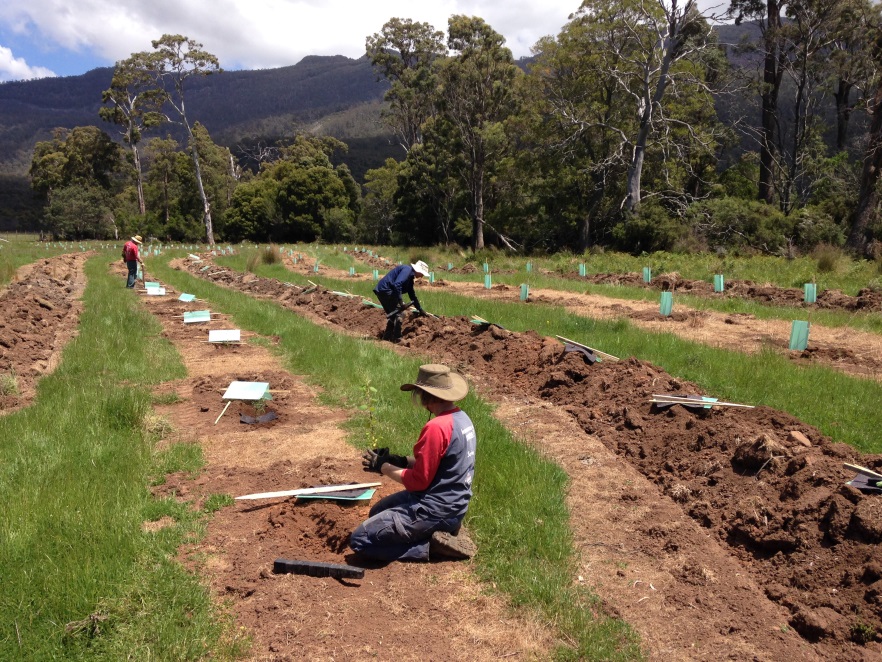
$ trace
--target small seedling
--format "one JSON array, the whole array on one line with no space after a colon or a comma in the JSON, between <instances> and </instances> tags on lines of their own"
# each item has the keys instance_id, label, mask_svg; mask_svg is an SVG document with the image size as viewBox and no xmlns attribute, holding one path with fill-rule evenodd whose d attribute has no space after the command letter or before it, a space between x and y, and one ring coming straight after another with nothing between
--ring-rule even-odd
<instances>
[{"instance_id":1,"label":"small seedling","mask_svg":"<svg viewBox=\"0 0 882 662\"><path fill-rule=\"evenodd\" d=\"M361 411L367 413L368 419L366 434L370 443L371 448L376 449L378 446L379 437L377 433L376 408L376 399L377 389L371 385L370 379L367 379L362 389L363 399L362 404L357 408Z\"/></svg>"},{"instance_id":2,"label":"small seedling","mask_svg":"<svg viewBox=\"0 0 882 662\"><path fill-rule=\"evenodd\" d=\"M852 641L861 645L864 645L872 641L876 638L876 631L874 627L860 620L851 625L850 634Z\"/></svg>"}]
</instances>

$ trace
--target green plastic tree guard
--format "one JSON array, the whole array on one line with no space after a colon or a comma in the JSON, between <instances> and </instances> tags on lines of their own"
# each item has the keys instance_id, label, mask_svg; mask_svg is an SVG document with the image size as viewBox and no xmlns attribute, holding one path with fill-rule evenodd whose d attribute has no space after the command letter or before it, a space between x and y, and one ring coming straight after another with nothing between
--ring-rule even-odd
<instances>
[{"instance_id":1,"label":"green plastic tree guard","mask_svg":"<svg viewBox=\"0 0 882 662\"><path fill-rule=\"evenodd\" d=\"M817 297L817 288L815 283L806 283L804 286L804 301L807 303L816 303Z\"/></svg>"},{"instance_id":2,"label":"green plastic tree guard","mask_svg":"<svg viewBox=\"0 0 882 662\"><path fill-rule=\"evenodd\" d=\"M643 280L646 284L651 282L651 269L648 267L644 267L643 270Z\"/></svg>"},{"instance_id":3,"label":"green plastic tree guard","mask_svg":"<svg viewBox=\"0 0 882 662\"><path fill-rule=\"evenodd\" d=\"M724 291L724 278L722 274L715 274L714 277L714 292L720 293Z\"/></svg>"},{"instance_id":4,"label":"green plastic tree guard","mask_svg":"<svg viewBox=\"0 0 882 662\"><path fill-rule=\"evenodd\" d=\"M527 284L521 284L520 289L520 301L526 301L528 297L529 293L529 288Z\"/></svg>"},{"instance_id":5,"label":"green plastic tree guard","mask_svg":"<svg viewBox=\"0 0 882 662\"><path fill-rule=\"evenodd\" d=\"M660 314L663 316L670 316L672 309L673 299L672 292L667 291L661 293L660 304Z\"/></svg>"},{"instance_id":6,"label":"green plastic tree guard","mask_svg":"<svg viewBox=\"0 0 882 662\"><path fill-rule=\"evenodd\" d=\"M486 289L491 289L491 276L489 273L484 275L484 285Z\"/></svg>"},{"instance_id":7,"label":"green plastic tree guard","mask_svg":"<svg viewBox=\"0 0 882 662\"><path fill-rule=\"evenodd\" d=\"M809 331L809 323L805 321L794 320L792 324L791 337L790 335L789 349L801 351L805 350L807 347Z\"/></svg>"}]
</instances>

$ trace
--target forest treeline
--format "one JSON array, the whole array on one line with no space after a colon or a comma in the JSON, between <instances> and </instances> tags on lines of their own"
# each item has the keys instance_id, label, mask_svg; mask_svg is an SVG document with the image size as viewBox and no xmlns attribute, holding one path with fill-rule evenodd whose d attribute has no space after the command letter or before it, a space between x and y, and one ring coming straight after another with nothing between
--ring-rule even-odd
<instances>
[{"instance_id":1,"label":"forest treeline","mask_svg":"<svg viewBox=\"0 0 882 662\"><path fill-rule=\"evenodd\" d=\"M529 67L518 67L500 34L479 17L451 16L445 33L426 23L394 18L365 40L367 57L387 91L379 118L398 143L397 155L356 180L346 162L347 145L338 139L294 130L277 140L253 145L245 160L215 142L185 101L195 81L222 73L217 58L183 35L164 35L152 48L117 63L110 87L102 93L102 118L116 127L123 145L94 125L58 131L52 140L37 143L30 171L33 188L47 201L43 229L59 239L120 236L135 232L168 240L286 242L311 241L413 244L459 243L480 251L486 244L524 252L617 248L633 252L723 250L791 254L824 243L872 253L880 248L879 174L882 163L882 36L879 5L870 0L732 1L727 15L749 28L735 44L694 3L585 0L560 33L537 42Z\"/></svg>"}]
</instances>

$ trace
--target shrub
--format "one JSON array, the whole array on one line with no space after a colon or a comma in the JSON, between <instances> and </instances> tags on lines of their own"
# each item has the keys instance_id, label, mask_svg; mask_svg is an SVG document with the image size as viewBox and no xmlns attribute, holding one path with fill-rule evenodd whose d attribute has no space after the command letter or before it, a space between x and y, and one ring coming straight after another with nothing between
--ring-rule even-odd
<instances>
[{"instance_id":1,"label":"shrub","mask_svg":"<svg viewBox=\"0 0 882 662\"><path fill-rule=\"evenodd\" d=\"M637 211L613 228L613 238L621 249L636 255L643 252L670 251L687 242L689 237L688 225L681 219L671 217L665 208L657 202L652 201L641 204Z\"/></svg>"},{"instance_id":2,"label":"shrub","mask_svg":"<svg viewBox=\"0 0 882 662\"><path fill-rule=\"evenodd\" d=\"M796 212L796 242L801 248L809 249L820 244L824 244L833 247L842 246L845 242L845 233L842 227L838 225L830 215L816 207L806 207Z\"/></svg>"},{"instance_id":3,"label":"shrub","mask_svg":"<svg viewBox=\"0 0 882 662\"><path fill-rule=\"evenodd\" d=\"M704 238L711 247L724 246L734 248L748 248L771 253L780 251L788 245L795 232L795 219L786 216L776 207L757 201L728 197L708 200L692 205L689 209L688 214L698 234Z\"/></svg>"}]
</instances>

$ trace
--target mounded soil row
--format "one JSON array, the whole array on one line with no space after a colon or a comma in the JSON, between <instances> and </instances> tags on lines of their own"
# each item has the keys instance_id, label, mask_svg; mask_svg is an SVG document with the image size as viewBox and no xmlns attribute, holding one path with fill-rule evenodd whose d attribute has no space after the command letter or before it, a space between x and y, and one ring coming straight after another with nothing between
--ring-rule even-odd
<instances>
[{"instance_id":1,"label":"mounded soil row","mask_svg":"<svg viewBox=\"0 0 882 662\"><path fill-rule=\"evenodd\" d=\"M638 627L655 657L675 659L876 659L882 652L882 501L844 484L854 475L841 466L846 461L882 470L882 455L862 456L788 414L765 407L700 409L660 408L648 402L652 393L701 394L698 388L638 359L590 364L578 353L566 353L560 343L532 332L512 333L494 325L476 326L466 317L436 319L416 316L406 322L399 348L448 363L465 373L486 396L500 404L500 418L567 469L572 480L569 497L575 541L581 555L580 578L596 587L610 609ZM180 260L173 266L224 286L276 301L296 312L349 333L378 338L384 325L383 312L364 306L360 297L341 297L319 287L309 291L272 280Z\"/></svg>"},{"instance_id":2,"label":"mounded soil row","mask_svg":"<svg viewBox=\"0 0 882 662\"><path fill-rule=\"evenodd\" d=\"M36 381L56 368L65 344L75 337L82 304L80 299L85 288L84 262L91 254L77 253L44 259L20 268L10 284L0 294L0 414L8 413L29 404L36 394Z\"/></svg>"}]
</instances>

